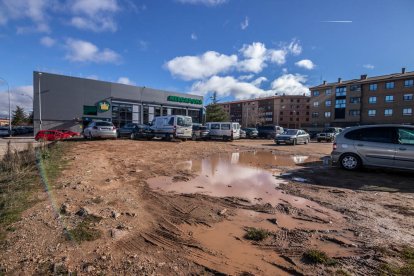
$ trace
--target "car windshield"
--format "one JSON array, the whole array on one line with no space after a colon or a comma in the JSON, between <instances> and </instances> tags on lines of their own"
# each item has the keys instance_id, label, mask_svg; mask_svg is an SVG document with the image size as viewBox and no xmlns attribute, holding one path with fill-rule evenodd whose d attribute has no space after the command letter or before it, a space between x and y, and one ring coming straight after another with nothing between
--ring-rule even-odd
<instances>
[{"instance_id":1,"label":"car windshield","mask_svg":"<svg viewBox=\"0 0 414 276\"><path fill-rule=\"evenodd\" d=\"M292 129L288 130L284 132L283 131L283 135L296 135L298 131L298 130L297 130Z\"/></svg>"},{"instance_id":2,"label":"car windshield","mask_svg":"<svg viewBox=\"0 0 414 276\"><path fill-rule=\"evenodd\" d=\"M182 126L187 127L192 126L192 121L191 117L177 117L177 124L178 126Z\"/></svg>"},{"instance_id":3,"label":"car windshield","mask_svg":"<svg viewBox=\"0 0 414 276\"><path fill-rule=\"evenodd\" d=\"M96 122L95 125L98 126L112 126L112 123L108 122Z\"/></svg>"}]
</instances>

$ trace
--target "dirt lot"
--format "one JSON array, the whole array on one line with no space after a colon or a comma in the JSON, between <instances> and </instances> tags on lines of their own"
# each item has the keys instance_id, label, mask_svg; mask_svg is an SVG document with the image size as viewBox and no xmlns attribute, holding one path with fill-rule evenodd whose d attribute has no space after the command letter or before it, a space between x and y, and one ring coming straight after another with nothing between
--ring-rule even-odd
<instances>
[{"instance_id":1,"label":"dirt lot","mask_svg":"<svg viewBox=\"0 0 414 276\"><path fill-rule=\"evenodd\" d=\"M353 173L330 167L323 163L323 157L330 154L332 144L327 143L292 146L277 146L267 140L246 140L231 142L174 142L118 140L114 141L86 141L64 142L69 146L66 158L69 164L55 183L49 183L45 176L45 191L38 193L39 203L24 212L21 221L14 224L0 252L0 274L58 274L72 272L91 274L105 274L186 275L190 274L273 275L342 275L395 274L405 272L413 273L414 250L410 249L414 243L414 173L377 170L364 170Z\"/></svg>"}]
</instances>

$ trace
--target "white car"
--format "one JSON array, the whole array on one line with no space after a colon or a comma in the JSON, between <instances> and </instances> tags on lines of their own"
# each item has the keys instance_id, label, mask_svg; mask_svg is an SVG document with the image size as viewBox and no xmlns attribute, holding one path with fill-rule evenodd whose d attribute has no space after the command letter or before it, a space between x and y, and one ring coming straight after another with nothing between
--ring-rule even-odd
<instances>
[{"instance_id":1,"label":"white car","mask_svg":"<svg viewBox=\"0 0 414 276\"><path fill-rule=\"evenodd\" d=\"M151 125L151 129L153 136L166 139L182 139L184 140L192 138L192 134L193 132L192 127L193 123L192 122L192 118L188 116L178 115L171 115L167 116L163 116L155 117Z\"/></svg>"},{"instance_id":2,"label":"white car","mask_svg":"<svg viewBox=\"0 0 414 276\"><path fill-rule=\"evenodd\" d=\"M208 122L206 125L209 131L209 135L211 139L218 139L229 140L240 139L240 124L236 122Z\"/></svg>"},{"instance_id":3,"label":"white car","mask_svg":"<svg viewBox=\"0 0 414 276\"><path fill-rule=\"evenodd\" d=\"M85 129L84 128L83 135L85 139L102 138L109 138L116 139L117 137L117 133L116 128L111 122L99 121L93 121L95 122L91 122Z\"/></svg>"}]
</instances>

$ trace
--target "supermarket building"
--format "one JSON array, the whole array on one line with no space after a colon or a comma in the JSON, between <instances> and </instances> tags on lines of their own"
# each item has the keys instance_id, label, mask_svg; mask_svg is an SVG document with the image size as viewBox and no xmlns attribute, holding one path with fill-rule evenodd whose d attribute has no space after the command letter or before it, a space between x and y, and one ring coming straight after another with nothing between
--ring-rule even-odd
<instances>
[{"instance_id":1,"label":"supermarket building","mask_svg":"<svg viewBox=\"0 0 414 276\"><path fill-rule=\"evenodd\" d=\"M203 115L203 97L201 96L166 91L117 83L67 76L35 71L33 75L34 97L33 101L34 121L34 129L35 133L41 129L68 129L81 132L83 128L93 120L112 121L116 127L121 127L127 123L150 123L155 116L176 115L184 115L191 116L194 122L201 123Z\"/></svg>"}]
</instances>

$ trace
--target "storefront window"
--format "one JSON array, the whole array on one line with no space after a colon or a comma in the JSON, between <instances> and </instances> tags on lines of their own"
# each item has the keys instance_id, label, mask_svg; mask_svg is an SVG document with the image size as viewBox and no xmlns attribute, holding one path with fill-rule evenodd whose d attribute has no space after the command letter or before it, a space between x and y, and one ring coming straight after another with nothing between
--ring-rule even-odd
<instances>
[{"instance_id":1,"label":"storefront window","mask_svg":"<svg viewBox=\"0 0 414 276\"><path fill-rule=\"evenodd\" d=\"M189 109L188 112L188 116L192 117L193 124L194 123L201 123L200 110L193 110Z\"/></svg>"},{"instance_id":2,"label":"storefront window","mask_svg":"<svg viewBox=\"0 0 414 276\"><path fill-rule=\"evenodd\" d=\"M116 127L123 127L125 124L132 123L132 113L133 115L132 109L132 105L122 104L112 104L112 121Z\"/></svg>"}]
</instances>

